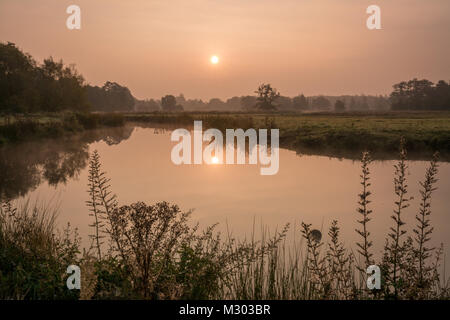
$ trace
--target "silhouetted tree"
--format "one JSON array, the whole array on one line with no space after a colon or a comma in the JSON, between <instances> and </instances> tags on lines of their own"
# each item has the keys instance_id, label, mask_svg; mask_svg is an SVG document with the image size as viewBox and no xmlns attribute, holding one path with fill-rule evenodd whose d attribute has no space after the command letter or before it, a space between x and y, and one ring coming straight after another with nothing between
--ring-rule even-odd
<instances>
[{"instance_id":1,"label":"silhouetted tree","mask_svg":"<svg viewBox=\"0 0 450 320\"><path fill-rule=\"evenodd\" d=\"M320 96L313 99L312 104L313 108L315 108L321 110L329 110L331 106L331 104L329 100L323 96Z\"/></svg>"},{"instance_id":2,"label":"silhouetted tree","mask_svg":"<svg viewBox=\"0 0 450 320\"><path fill-rule=\"evenodd\" d=\"M149 99L151 100L136 100L134 107L134 110L138 112L152 112L159 111L162 109L161 108L158 102L153 99Z\"/></svg>"},{"instance_id":3,"label":"silhouetted tree","mask_svg":"<svg viewBox=\"0 0 450 320\"><path fill-rule=\"evenodd\" d=\"M266 111L275 110L277 109L273 103L278 97L280 97L280 93L274 88L272 88L270 84L261 84L258 89L258 90L254 92L257 93L257 101L256 105L258 109Z\"/></svg>"},{"instance_id":4,"label":"silhouetted tree","mask_svg":"<svg viewBox=\"0 0 450 320\"><path fill-rule=\"evenodd\" d=\"M135 103L135 99L128 88L117 84L119 83L107 81L102 88L96 86L94 87L88 85L86 88L87 90L88 102L92 105L92 109L96 111L132 111L134 107Z\"/></svg>"},{"instance_id":5,"label":"silhouetted tree","mask_svg":"<svg viewBox=\"0 0 450 320\"><path fill-rule=\"evenodd\" d=\"M86 99L83 77L78 73L73 65L69 66L65 66L62 60L55 62L52 57L45 59L42 65L38 65L29 54L25 54L12 43L8 42L7 44L0 43L0 111L4 113L20 113L44 111L58 111L65 110L86 111L88 105Z\"/></svg>"},{"instance_id":6,"label":"silhouetted tree","mask_svg":"<svg viewBox=\"0 0 450 320\"><path fill-rule=\"evenodd\" d=\"M161 98L161 104L163 111L170 112L183 111L183 107L181 105L177 105L177 102L175 96L171 95L167 95Z\"/></svg>"},{"instance_id":7,"label":"silhouetted tree","mask_svg":"<svg viewBox=\"0 0 450 320\"><path fill-rule=\"evenodd\" d=\"M335 103L335 111L337 112L341 112L345 111L345 103L343 101L339 100L338 99Z\"/></svg>"},{"instance_id":8,"label":"silhouetted tree","mask_svg":"<svg viewBox=\"0 0 450 320\"><path fill-rule=\"evenodd\" d=\"M350 101L349 110L353 111L357 110L357 107L356 102L354 97L352 97Z\"/></svg>"},{"instance_id":9,"label":"silhouetted tree","mask_svg":"<svg viewBox=\"0 0 450 320\"><path fill-rule=\"evenodd\" d=\"M225 107L228 110L232 110L237 111L241 109L241 98L236 96L229 99L227 99Z\"/></svg>"},{"instance_id":10,"label":"silhouetted tree","mask_svg":"<svg viewBox=\"0 0 450 320\"><path fill-rule=\"evenodd\" d=\"M398 83L393 86L393 91L390 96L393 111L394 110L450 110L450 85L445 81L441 80L435 85L430 81L425 79L419 80L415 78L415 79Z\"/></svg>"},{"instance_id":11,"label":"silhouetted tree","mask_svg":"<svg viewBox=\"0 0 450 320\"><path fill-rule=\"evenodd\" d=\"M208 110L212 110L217 111L224 110L225 106L225 104L221 99L215 98L213 98L209 101L208 106Z\"/></svg>"},{"instance_id":12,"label":"silhouetted tree","mask_svg":"<svg viewBox=\"0 0 450 320\"><path fill-rule=\"evenodd\" d=\"M245 96L240 98L241 105L244 110L249 111L256 109L257 99L255 96Z\"/></svg>"},{"instance_id":13,"label":"silhouetted tree","mask_svg":"<svg viewBox=\"0 0 450 320\"><path fill-rule=\"evenodd\" d=\"M301 110L307 110L308 108L308 102L306 98L303 94L302 94L298 96L293 98L293 105L294 109Z\"/></svg>"},{"instance_id":14,"label":"silhouetted tree","mask_svg":"<svg viewBox=\"0 0 450 320\"><path fill-rule=\"evenodd\" d=\"M292 110L293 108L293 103L291 98L290 97L280 96L277 98L276 99L276 105L275 103L276 109L281 111L284 110Z\"/></svg>"}]
</instances>

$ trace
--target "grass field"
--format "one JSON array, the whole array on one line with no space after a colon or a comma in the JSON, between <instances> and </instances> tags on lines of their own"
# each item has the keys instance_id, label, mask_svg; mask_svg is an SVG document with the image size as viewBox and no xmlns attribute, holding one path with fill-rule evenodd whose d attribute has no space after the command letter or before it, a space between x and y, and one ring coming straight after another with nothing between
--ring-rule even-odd
<instances>
[{"instance_id":1,"label":"grass field","mask_svg":"<svg viewBox=\"0 0 450 320\"><path fill-rule=\"evenodd\" d=\"M319 154L352 158L359 158L362 151L368 150L372 152L373 157L379 159L393 158L397 151L400 138L405 137L411 159L428 159L436 151L440 151L442 160L449 159L450 153L450 112L389 112L387 113L347 113L271 114L217 113L150 114L126 114L125 119L130 121L179 125L192 124L194 120L203 120L204 127L212 127L220 129L231 128L280 128L280 145L306 154Z\"/></svg>"}]
</instances>

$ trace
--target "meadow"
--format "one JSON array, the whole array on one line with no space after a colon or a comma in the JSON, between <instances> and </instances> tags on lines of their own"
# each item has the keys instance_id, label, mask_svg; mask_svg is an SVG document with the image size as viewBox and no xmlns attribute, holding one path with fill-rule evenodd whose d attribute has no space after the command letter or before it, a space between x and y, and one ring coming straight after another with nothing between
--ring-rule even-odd
<instances>
[{"instance_id":1,"label":"meadow","mask_svg":"<svg viewBox=\"0 0 450 320\"><path fill-rule=\"evenodd\" d=\"M144 114L124 114L125 120L140 123L152 123L169 124L175 126L192 125L194 120L202 120L206 127L222 129L231 128L268 128L280 128L280 146L307 154L319 154L349 158L358 159L363 151L370 150L374 159L393 159L398 147L398 141L401 136L405 137L410 158L424 160L430 158L435 151L440 151L442 160L448 159L450 152L450 112L397 112L375 113L307 113L302 114L294 113L207 113L195 112L191 113L169 114L154 113Z\"/></svg>"},{"instance_id":2,"label":"meadow","mask_svg":"<svg viewBox=\"0 0 450 320\"><path fill-rule=\"evenodd\" d=\"M374 159L386 159L395 154L400 136L405 137L411 159L429 159L435 151L440 151L442 160L446 160L450 155L450 112L435 112L335 113L242 113L217 112L147 113L74 113L39 114L8 118L0 117L0 144L12 143L42 137L48 138L106 126L119 126L129 123L141 125L162 124L175 128L192 126L194 120L202 120L205 126L222 130L229 128L256 128L280 128L280 145L288 149L299 150L303 153L320 154L357 159L362 151L370 150Z\"/></svg>"}]
</instances>

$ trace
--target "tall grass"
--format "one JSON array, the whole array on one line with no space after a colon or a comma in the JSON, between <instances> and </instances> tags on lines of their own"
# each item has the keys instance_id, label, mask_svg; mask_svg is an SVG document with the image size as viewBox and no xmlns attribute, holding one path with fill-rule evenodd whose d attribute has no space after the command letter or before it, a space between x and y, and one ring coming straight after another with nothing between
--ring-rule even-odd
<instances>
[{"instance_id":1,"label":"tall grass","mask_svg":"<svg viewBox=\"0 0 450 320\"><path fill-rule=\"evenodd\" d=\"M36 203L33 204L27 201L17 208L13 207L10 201L4 201L0 210L0 299L76 299L79 293L67 290L64 279L66 269L69 264L77 263L77 258L79 242L76 232L71 230L69 225L62 233L55 232L55 224L56 212L54 208Z\"/></svg>"}]
</instances>

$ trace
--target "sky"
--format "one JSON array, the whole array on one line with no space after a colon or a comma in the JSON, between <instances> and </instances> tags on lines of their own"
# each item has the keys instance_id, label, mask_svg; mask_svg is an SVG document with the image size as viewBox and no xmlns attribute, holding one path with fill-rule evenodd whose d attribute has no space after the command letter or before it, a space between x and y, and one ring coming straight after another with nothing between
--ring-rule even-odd
<instances>
[{"instance_id":1,"label":"sky","mask_svg":"<svg viewBox=\"0 0 450 320\"><path fill-rule=\"evenodd\" d=\"M167 94L184 94L186 98L200 98L206 100L214 97L225 98L252 94L260 83L270 83L285 96L305 95L378 94L389 94L394 83L415 78L424 78L434 81L450 79L450 0L230 0L38 0L0 0L0 42L11 41L40 61L50 56L76 66L89 84L101 86L105 81L114 81L129 88L138 99L157 98ZM374 4L381 8L381 30L370 30L366 27L367 7ZM81 8L81 30L68 30L66 8L73 3ZM214 54L221 60L215 65L211 64L210 59Z\"/></svg>"}]
</instances>

